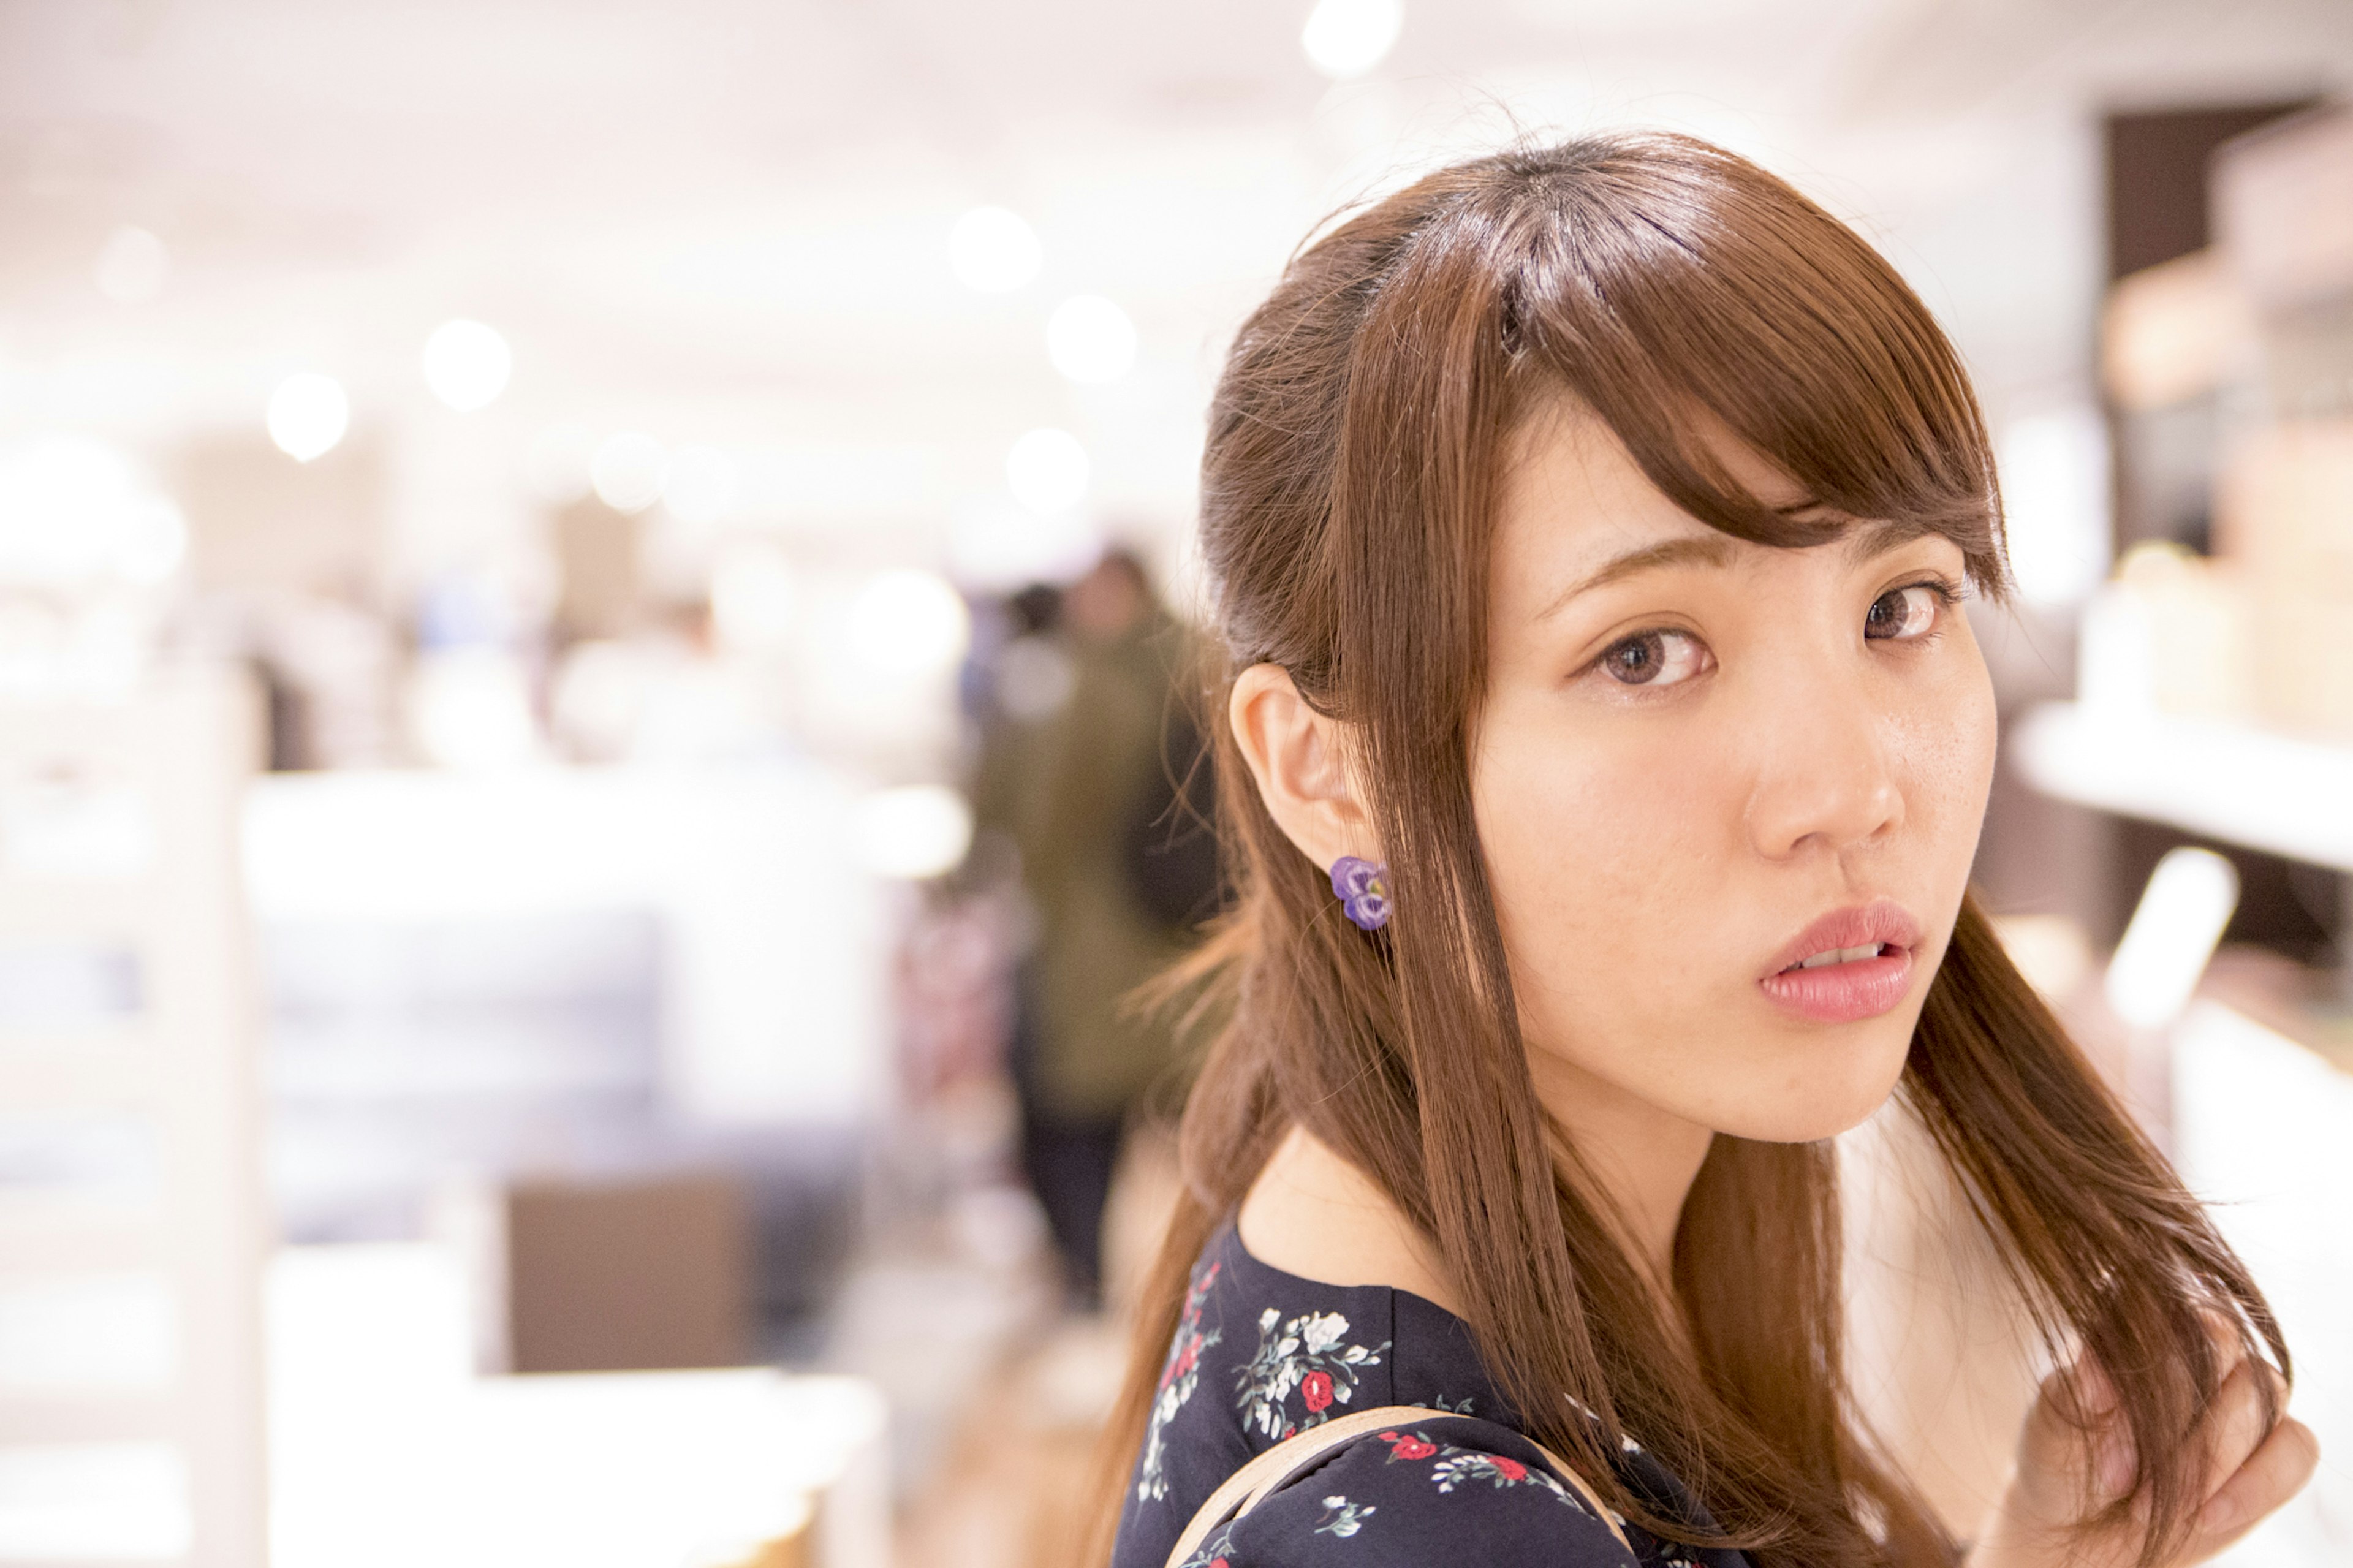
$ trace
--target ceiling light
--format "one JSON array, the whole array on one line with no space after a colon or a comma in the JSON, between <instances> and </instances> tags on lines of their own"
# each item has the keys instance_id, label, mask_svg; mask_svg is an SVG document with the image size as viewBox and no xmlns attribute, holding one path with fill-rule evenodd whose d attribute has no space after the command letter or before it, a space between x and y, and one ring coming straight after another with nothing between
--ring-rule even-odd
<instances>
[{"instance_id":1,"label":"ceiling light","mask_svg":"<svg viewBox=\"0 0 2353 1568\"><path fill-rule=\"evenodd\" d=\"M1083 498L1091 479L1091 464L1085 449L1074 435L1056 427L1035 428L1015 440L1005 459L1008 482L1016 499L1035 512L1050 515L1071 509Z\"/></svg>"},{"instance_id":2,"label":"ceiling light","mask_svg":"<svg viewBox=\"0 0 2353 1568\"><path fill-rule=\"evenodd\" d=\"M1403 0L1320 0L1308 17L1301 35L1301 45L1315 70L1333 79L1346 79L1363 75L1382 62L1396 42L1403 23Z\"/></svg>"},{"instance_id":3,"label":"ceiling light","mask_svg":"<svg viewBox=\"0 0 2353 1568\"><path fill-rule=\"evenodd\" d=\"M421 363L425 379L435 395L454 410L467 413L485 406L498 396L509 381L512 362L511 351L504 338L492 328L477 321L461 319L446 321L431 333L424 347Z\"/></svg>"},{"instance_id":4,"label":"ceiling light","mask_svg":"<svg viewBox=\"0 0 2353 1568\"><path fill-rule=\"evenodd\" d=\"M129 305L149 302L159 296L168 277L171 258L159 237L145 229L127 226L116 228L100 247L94 267L94 283L102 295L113 302Z\"/></svg>"},{"instance_id":5,"label":"ceiling light","mask_svg":"<svg viewBox=\"0 0 2353 1568\"><path fill-rule=\"evenodd\" d=\"M596 493L607 505L628 514L642 510L661 497L668 476L670 458L664 447L650 437L638 432L622 432L607 437L596 447L589 472Z\"/></svg>"},{"instance_id":6,"label":"ceiling light","mask_svg":"<svg viewBox=\"0 0 2353 1568\"><path fill-rule=\"evenodd\" d=\"M335 447L346 433L349 421L349 401L340 384L325 374L305 372L288 376L274 390L268 405L267 427L273 443L299 462L310 462Z\"/></svg>"},{"instance_id":7,"label":"ceiling light","mask_svg":"<svg viewBox=\"0 0 2353 1568\"><path fill-rule=\"evenodd\" d=\"M950 266L959 280L975 290L987 293L1008 292L1023 287L1037 276L1042 264L1042 250L1033 229L1019 215L997 206L980 206L963 214L950 231L948 248Z\"/></svg>"},{"instance_id":8,"label":"ceiling light","mask_svg":"<svg viewBox=\"0 0 2353 1568\"><path fill-rule=\"evenodd\" d=\"M1123 378L1134 365L1137 350L1137 333L1126 314L1113 301L1096 295L1080 295L1065 300L1051 313L1047 329L1048 353L1057 370L1072 381L1086 384L1107 384Z\"/></svg>"}]
</instances>

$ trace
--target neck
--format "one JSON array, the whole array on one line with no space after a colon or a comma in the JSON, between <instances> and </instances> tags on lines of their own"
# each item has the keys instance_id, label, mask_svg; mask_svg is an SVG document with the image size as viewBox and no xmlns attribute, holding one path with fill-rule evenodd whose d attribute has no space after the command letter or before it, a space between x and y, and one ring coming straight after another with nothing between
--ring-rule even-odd
<instances>
[{"instance_id":1,"label":"neck","mask_svg":"<svg viewBox=\"0 0 2353 1568\"><path fill-rule=\"evenodd\" d=\"M1303 1278L1337 1285L1379 1284L1413 1291L1460 1315L1461 1305L1433 1244L1396 1209L1377 1183L1306 1131L1294 1126L1254 1183L1237 1216L1243 1246L1261 1261ZM1709 1130L1671 1116L1540 1051L1529 1056L1539 1100L1566 1131L1582 1165L1581 1176L1600 1188L1588 1195L1636 1264L1651 1279L1669 1323L1680 1323L1672 1285L1673 1245L1682 1208L1713 1138Z\"/></svg>"},{"instance_id":2,"label":"neck","mask_svg":"<svg viewBox=\"0 0 2353 1568\"><path fill-rule=\"evenodd\" d=\"M1676 1116L1544 1050L1531 1047L1528 1059L1538 1100L1565 1131L1590 1184L1600 1190L1588 1194L1639 1268L1645 1269L1663 1299L1672 1302L1673 1248L1684 1203L1714 1139L1712 1130Z\"/></svg>"}]
</instances>

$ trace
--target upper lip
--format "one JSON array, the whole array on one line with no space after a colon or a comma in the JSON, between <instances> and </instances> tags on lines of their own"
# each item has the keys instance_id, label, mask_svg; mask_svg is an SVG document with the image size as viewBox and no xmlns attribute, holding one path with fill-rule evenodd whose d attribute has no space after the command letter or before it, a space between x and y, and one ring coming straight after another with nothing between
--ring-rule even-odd
<instances>
[{"instance_id":1,"label":"upper lip","mask_svg":"<svg viewBox=\"0 0 2353 1568\"><path fill-rule=\"evenodd\" d=\"M1919 932L1916 921L1898 901L1882 897L1866 904L1841 909L1823 915L1803 930L1771 960L1766 974L1777 974L1811 956L1834 950L1876 944L1910 950L1917 944Z\"/></svg>"}]
</instances>

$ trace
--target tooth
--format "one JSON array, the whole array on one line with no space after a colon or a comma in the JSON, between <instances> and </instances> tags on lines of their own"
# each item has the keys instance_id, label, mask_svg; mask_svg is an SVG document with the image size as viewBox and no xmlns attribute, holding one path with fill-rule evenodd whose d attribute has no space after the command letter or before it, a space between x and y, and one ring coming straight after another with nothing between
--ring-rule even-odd
<instances>
[{"instance_id":1,"label":"tooth","mask_svg":"<svg viewBox=\"0 0 2353 1568\"><path fill-rule=\"evenodd\" d=\"M1799 967L1807 969L1826 966L1839 962L1839 954L1835 951L1818 953L1810 956L1801 962Z\"/></svg>"}]
</instances>

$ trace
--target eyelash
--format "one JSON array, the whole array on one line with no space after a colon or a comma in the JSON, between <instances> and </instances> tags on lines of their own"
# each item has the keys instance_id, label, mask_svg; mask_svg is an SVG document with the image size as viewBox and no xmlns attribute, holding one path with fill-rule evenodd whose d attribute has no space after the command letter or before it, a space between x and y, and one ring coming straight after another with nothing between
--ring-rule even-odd
<instances>
[{"instance_id":1,"label":"eyelash","mask_svg":"<svg viewBox=\"0 0 2353 1568\"><path fill-rule=\"evenodd\" d=\"M1945 629L1946 614L1959 605L1965 596L1963 589L1941 574L1931 574L1888 588L1873 599L1873 605L1891 595L1905 593L1915 588L1923 589L1930 593L1936 601L1937 612L1934 625L1926 632L1915 637L1902 640L1930 644L1941 637Z\"/></svg>"},{"instance_id":2,"label":"eyelash","mask_svg":"<svg viewBox=\"0 0 2353 1568\"><path fill-rule=\"evenodd\" d=\"M1931 645L1944 634L1946 613L1958 605L1966 595L1963 589L1942 574L1931 574L1886 588L1871 602L1873 606L1890 596L1916 588L1930 592L1936 604L1937 613L1935 624L1926 632L1908 638L1873 638L1868 640L1897 640ZM1688 638L1705 651L1694 634L1678 627L1663 626L1644 629L1612 641L1580 674L1604 675L1603 666L1614 655L1647 641L1672 637ZM1651 682L1612 681L1631 693L1644 690Z\"/></svg>"}]
</instances>

